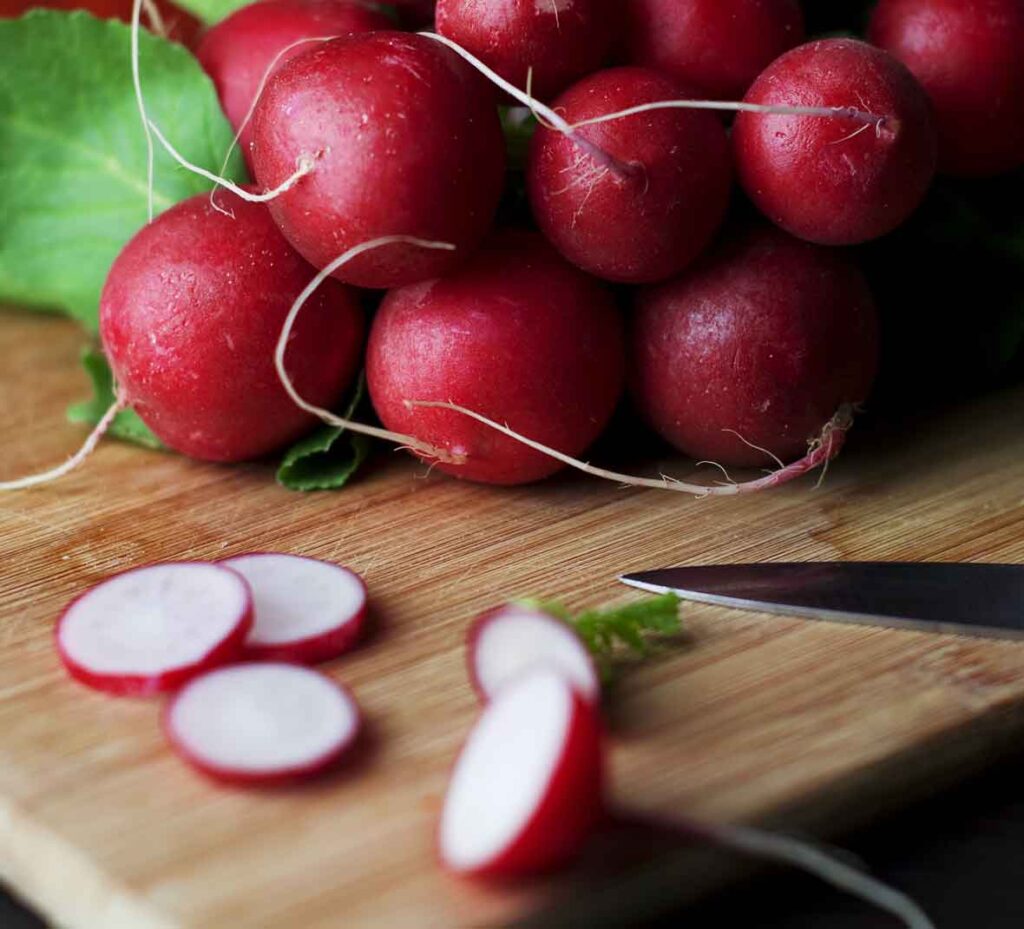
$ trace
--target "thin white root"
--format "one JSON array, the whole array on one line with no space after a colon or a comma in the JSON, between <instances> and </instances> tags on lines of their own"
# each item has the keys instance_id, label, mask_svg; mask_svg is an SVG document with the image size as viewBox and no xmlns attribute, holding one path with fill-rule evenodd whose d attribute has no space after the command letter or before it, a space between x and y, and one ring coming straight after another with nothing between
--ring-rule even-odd
<instances>
[{"instance_id":1,"label":"thin white root","mask_svg":"<svg viewBox=\"0 0 1024 929\"><path fill-rule=\"evenodd\" d=\"M123 392L118 392L116 399L90 433L78 451L62 464L45 472L19 479L0 483L0 491L6 491L24 489L57 480L75 469L89 457L116 417L128 404Z\"/></svg>"},{"instance_id":2,"label":"thin white root","mask_svg":"<svg viewBox=\"0 0 1024 929\"><path fill-rule=\"evenodd\" d=\"M904 893L867 874L812 844L786 835L748 827L694 824L694 832L719 844L764 860L769 860L794 866L851 895L895 916L909 929L935 929L934 923L914 900Z\"/></svg>"},{"instance_id":3,"label":"thin white root","mask_svg":"<svg viewBox=\"0 0 1024 929\"><path fill-rule=\"evenodd\" d=\"M148 220L152 221L154 214L154 145L142 89L139 60L139 43L140 21L143 0L133 0L130 41L131 41L131 66L133 83L137 104L147 143L147 200Z\"/></svg>"},{"instance_id":4,"label":"thin white root","mask_svg":"<svg viewBox=\"0 0 1024 929\"><path fill-rule=\"evenodd\" d=\"M364 242L349 249L333 260L320 270L294 301L288 313L275 349L274 357L277 374L288 395L298 407L317 417L327 424L405 446L425 457L448 463L462 463L464 458L424 442L416 438L358 422L338 416L328 410L309 403L299 395L287 372L285 365L285 354L295 321L304 304L326 278L339 268L365 252L390 244L405 244L431 249L455 251L455 246L451 243L427 240L407 235L388 235Z\"/></svg>"},{"instance_id":5,"label":"thin white root","mask_svg":"<svg viewBox=\"0 0 1024 929\"><path fill-rule=\"evenodd\" d=\"M577 459L525 436L502 424L466 407L447 401L405 400L406 405L410 408L446 409L468 417L516 441L581 472L625 486L643 487L687 493L698 497L739 495L768 489L788 482L818 467L823 467L840 452L852 422L852 408L845 405L825 424L820 435L809 444L809 450L804 457L758 479L737 483L710 485L683 482L663 475L659 478L641 477L608 470Z\"/></svg>"},{"instance_id":6,"label":"thin white root","mask_svg":"<svg viewBox=\"0 0 1024 929\"><path fill-rule=\"evenodd\" d=\"M167 27L158 8L153 0L142 0L144 10L149 21L150 27L153 32L160 37L167 39L169 35Z\"/></svg>"},{"instance_id":7,"label":"thin white root","mask_svg":"<svg viewBox=\"0 0 1024 929\"><path fill-rule=\"evenodd\" d=\"M315 167L315 159L310 155L301 155L297 161L296 171L276 187L263 193L255 194L218 175L190 162L181 155L166 138L155 122L149 121L150 128L167 152L183 167L191 172L203 177L228 190L244 200L256 203L263 203L274 199L293 187L299 180L312 172Z\"/></svg>"}]
</instances>

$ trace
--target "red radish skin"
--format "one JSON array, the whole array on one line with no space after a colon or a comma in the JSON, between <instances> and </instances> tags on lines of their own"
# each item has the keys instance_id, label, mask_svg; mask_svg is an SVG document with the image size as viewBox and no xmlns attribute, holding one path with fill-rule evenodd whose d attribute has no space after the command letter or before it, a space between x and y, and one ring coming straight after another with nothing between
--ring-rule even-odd
<instances>
[{"instance_id":1,"label":"red radish skin","mask_svg":"<svg viewBox=\"0 0 1024 929\"><path fill-rule=\"evenodd\" d=\"M467 633L467 660L469 675L474 688L482 700L488 700L526 674L536 669L548 667L561 673L571 682L581 697L590 702L597 702L600 698L600 680L592 658L584 642L569 624L541 610L513 603L487 611L476 619Z\"/></svg>"},{"instance_id":2,"label":"red radish skin","mask_svg":"<svg viewBox=\"0 0 1024 929\"><path fill-rule=\"evenodd\" d=\"M579 852L602 817L603 758L601 725L596 707L582 697L562 675L543 669L513 682L486 705L455 763L444 805L438 835L439 856L446 869L460 875L481 878L508 878L551 870L566 863Z\"/></svg>"},{"instance_id":3,"label":"red radish skin","mask_svg":"<svg viewBox=\"0 0 1024 929\"><path fill-rule=\"evenodd\" d=\"M878 367L879 340L876 313L864 277L844 254L797 240L767 226L741 234L675 281L639 291L635 299L631 338L631 385L637 407L659 435L692 457L731 466L772 466L771 454L784 461L799 457L841 406L866 399Z\"/></svg>"},{"instance_id":4,"label":"red radish skin","mask_svg":"<svg viewBox=\"0 0 1024 929\"><path fill-rule=\"evenodd\" d=\"M846 119L742 112L735 119L732 138L739 180L752 201L770 220L797 237L821 244L840 245L860 243L881 236L900 225L920 204L934 175L936 159L936 139L927 96L908 70L888 53L853 39L830 39L807 43L780 56L755 81L743 101L761 105L793 105L859 108L884 118L875 126Z\"/></svg>"},{"instance_id":5,"label":"red radish skin","mask_svg":"<svg viewBox=\"0 0 1024 929\"><path fill-rule=\"evenodd\" d=\"M562 464L454 411L413 406L412 401L451 400L491 416L572 455L583 451L600 433L611 416L621 392L624 375L624 345L621 319L610 295L599 284L565 262L534 232L506 231L493 237L465 266L444 278L390 291L382 303L371 329L367 355L367 382L374 407L386 427L445 450L459 462L441 461L436 467L456 476L487 483L514 484L538 480L560 470Z\"/></svg>"},{"instance_id":6,"label":"red radish skin","mask_svg":"<svg viewBox=\"0 0 1024 929\"><path fill-rule=\"evenodd\" d=\"M760 72L778 56L803 41L804 27L802 14L798 0L630 0L623 4L625 22L621 56L624 62L660 71L700 90L716 99L739 99Z\"/></svg>"},{"instance_id":7,"label":"red radish skin","mask_svg":"<svg viewBox=\"0 0 1024 929\"><path fill-rule=\"evenodd\" d=\"M162 718L164 733L175 751L196 770L220 782L238 786L277 786L309 780L332 769L354 746L362 726L359 707L349 690L327 676L302 666L279 662L255 662L220 668L193 679L167 703Z\"/></svg>"},{"instance_id":8,"label":"red radish skin","mask_svg":"<svg viewBox=\"0 0 1024 929\"><path fill-rule=\"evenodd\" d=\"M869 31L870 40L902 61L922 84L933 104L939 140L939 170L949 175L986 176L1007 172L1024 164L1024 4L1019 0L881 0L873 11Z\"/></svg>"},{"instance_id":9,"label":"red radish skin","mask_svg":"<svg viewBox=\"0 0 1024 929\"><path fill-rule=\"evenodd\" d=\"M609 54L617 22L617 0L438 0L436 11L437 31L460 45L519 88L527 88L528 71L532 68L531 94L542 100L549 99L573 82L601 66Z\"/></svg>"},{"instance_id":10,"label":"red radish skin","mask_svg":"<svg viewBox=\"0 0 1024 929\"><path fill-rule=\"evenodd\" d=\"M731 159L726 135L718 116L705 110L661 109L579 128L578 133L621 164L621 173L601 166L569 136L552 128L538 128L531 143L527 176L532 213L544 234L568 260L592 274L615 282L650 283L678 274L705 248L725 216L731 183ZM645 103L691 97L692 93L668 78L641 68L618 68L597 72L577 83L558 99L553 107L571 124Z\"/></svg>"},{"instance_id":11,"label":"red radish skin","mask_svg":"<svg viewBox=\"0 0 1024 929\"><path fill-rule=\"evenodd\" d=\"M131 23L133 4L132 0L0 0L0 18L15 18L35 8L66 11L84 10L101 19L115 19L125 23ZM143 5L141 24L152 32L192 48L201 29L201 23L189 13L168 0L152 0L152 8L147 3ZM150 15L153 8L157 12L158 22Z\"/></svg>"},{"instance_id":12,"label":"red radish skin","mask_svg":"<svg viewBox=\"0 0 1024 929\"><path fill-rule=\"evenodd\" d=\"M254 111L252 158L256 176L265 189L275 188L296 171L299 160L313 158L313 170L296 185L273 200L269 206L284 235L305 258L319 269L356 244L384 235L406 235L453 244L454 253L395 244L363 254L335 272L338 279L363 287L395 287L443 274L469 255L489 229L504 184L504 140L490 88L458 55L428 37L390 32L378 32L327 41L287 62L268 83Z\"/></svg>"},{"instance_id":13,"label":"red radish skin","mask_svg":"<svg viewBox=\"0 0 1024 929\"><path fill-rule=\"evenodd\" d=\"M197 674L239 658L252 624L252 595L243 578L229 569L199 562L182 562L136 568L110 577L73 600L63 612L55 628L55 642L61 662L72 677L91 688L115 695L143 697L173 690Z\"/></svg>"},{"instance_id":14,"label":"red radish skin","mask_svg":"<svg viewBox=\"0 0 1024 929\"><path fill-rule=\"evenodd\" d=\"M271 65L275 71L285 62L311 48L310 44L295 44L304 39L323 38L392 28L391 20L372 6L359 0L263 0L240 8L206 32L197 46L196 56L213 81L227 118L237 133L246 118ZM238 138L242 152L248 157L252 134L251 125L246 125Z\"/></svg>"},{"instance_id":15,"label":"red radish skin","mask_svg":"<svg viewBox=\"0 0 1024 929\"><path fill-rule=\"evenodd\" d=\"M113 264L101 297L100 326L105 353L130 404L165 445L190 457L225 462L256 458L280 448L303 434L317 420L294 405L279 381L274 366L274 345L292 302L315 273L282 238L265 206L246 202L227 192L220 192L217 201L231 216L212 209L207 195L196 196L174 206L141 230L128 244ZM288 363L301 394L321 406L332 406L351 383L359 365L364 329L362 311L353 292L329 280L310 298L289 342Z\"/></svg>"},{"instance_id":16,"label":"red radish skin","mask_svg":"<svg viewBox=\"0 0 1024 929\"><path fill-rule=\"evenodd\" d=\"M356 643L364 626L367 598L366 584L356 573L336 564L284 553L251 553L224 560L222 564L243 576L251 588L254 604L254 623L246 641L245 651L248 658L312 664L333 659L347 651Z\"/></svg>"}]
</instances>

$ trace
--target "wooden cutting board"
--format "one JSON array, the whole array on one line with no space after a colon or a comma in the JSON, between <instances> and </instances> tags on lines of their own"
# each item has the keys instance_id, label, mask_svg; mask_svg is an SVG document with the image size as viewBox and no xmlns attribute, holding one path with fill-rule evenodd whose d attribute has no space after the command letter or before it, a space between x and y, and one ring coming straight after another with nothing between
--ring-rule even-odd
<instances>
[{"instance_id":1,"label":"wooden cutting board","mask_svg":"<svg viewBox=\"0 0 1024 929\"><path fill-rule=\"evenodd\" d=\"M811 480L757 497L700 501L661 492L626 490L572 475L532 487L500 490L435 476L402 455L383 453L358 481L341 493L299 495L278 488L267 466L217 467L106 441L85 467L57 485L0 497L0 876L55 923L74 929L336 929L482 926L512 922L597 926L696 893L738 861L670 858L618 864L607 841L573 872L521 886L483 889L444 877L433 861L432 835L449 765L478 707L464 673L463 630L476 611L517 595L559 596L575 607L634 597L613 580L622 571L676 563L801 559L1024 560L1024 393L1017 390L956 411L865 432L816 490ZM821 623L687 606L688 638L668 654L625 675L611 702L613 793L619 803L649 812L765 822L826 836L992 759L1024 729L1024 645ZM370 735L358 759L337 775L307 788L264 793L212 787L170 755L157 729L158 702L105 699L69 681L58 666L50 640L55 615L68 598L113 571L153 560L220 557L252 549L278 549L338 560L364 573L372 593L376 622L366 643L329 669L353 688L366 711ZM88 392L76 363L83 336L65 321L12 314L0 317L2 478L49 467L78 445L82 432L64 421L64 405Z\"/></svg>"}]
</instances>

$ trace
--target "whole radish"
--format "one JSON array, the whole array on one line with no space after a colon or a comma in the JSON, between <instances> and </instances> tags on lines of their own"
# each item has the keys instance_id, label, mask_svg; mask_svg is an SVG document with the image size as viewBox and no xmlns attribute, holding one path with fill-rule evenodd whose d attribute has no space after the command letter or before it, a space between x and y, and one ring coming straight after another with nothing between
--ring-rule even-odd
<instances>
[{"instance_id":1,"label":"whole radish","mask_svg":"<svg viewBox=\"0 0 1024 929\"><path fill-rule=\"evenodd\" d=\"M238 131L248 115L268 71L312 47L300 40L320 38L386 29L392 26L391 20L373 7L358 0L263 0L240 8L205 32L195 51L200 63L213 80L224 111L233 128ZM251 125L245 125L240 134L241 151L248 157L252 134Z\"/></svg>"},{"instance_id":2,"label":"whole radish","mask_svg":"<svg viewBox=\"0 0 1024 929\"><path fill-rule=\"evenodd\" d=\"M688 455L730 466L770 466L774 457L785 461L799 457L840 406L866 400L877 370L879 349L876 313L864 277L845 254L799 241L769 226L750 230L733 239L679 278L662 285L641 290L636 296L631 331L631 386L638 409L660 435Z\"/></svg>"},{"instance_id":3,"label":"whole radish","mask_svg":"<svg viewBox=\"0 0 1024 929\"><path fill-rule=\"evenodd\" d=\"M492 94L481 78L452 51L427 37L393 32L375 32L327 41L287 62L269 81L254 111L252 161L260 185L273 189L292 174L304 159L312 164L311 172L269 206L286 239L309 261L320 269L351 247L382 235L406 235L452 243L455 252L431 251L396 243L360 256L335 272L339 280L365 287L394 287L442 274L467 256L489 230L504 182L504 140Z\"/></svg>"},{"instance_id":4,"label":"whole radish","mask_svg":"<svg viewBox=\"0 0 1024 929\"><path fill-rule=\"evenodd\" d=\"M801 45L778 58L754 81L743 102L758 105L794 105L859 109L862 118L741 112L734 122L733 141L737 171L744 189L763 214L788 232L812 242L831 245L854 244L883 235L900 225L921 202L935 172L936 140L927 96L908 70L888 53L853 39L828 39Z\"/></svg>"},{"instance_id":5,"label":"whole radish","mask_svg":"<svg viewBox=\"0 0 1024 929\"><path fill-rule=\"evenodd\" d=\"M939 139L939 171L964 176L996 175L1024 164L1024 4L1019 0L882 0L873 11L869 32L871 41L900 59L923 85L933 103Z\"/></svg>"},{"instance_id":6,"label":"whole radish","mask_svg":"<svg viewBox=\"0 0 1024 929\"><path fill-rule=\"evenodd\" d=\"M504 0L438 0L436 11L437 31L467 49L504 78L520 88L526 88L528 72L532 69L531 92L539 99L547 100L577 79L598 68L608 56L615 30L617 6L614 0Z\"/></svg>"},{"instance_id":7,"label":"whole radish","mask_svg":"<svg viewBox=\"0 0 1024 929\"><path fill-rule=\"evenodd\" d=\"M533 215L544 234L568 260L594 275L613 281L635 283L659 281L680 272L704 249L723 219L728 204L731 181L731 160L727 138L720 119L710 111L661 109L581 127L571 135L544 126L537 129L531 144L526 177ZM646 103L692 96L672 79L642 68L615 68L594 73L567 90L553 106L571 124ZM578 135L610 157L612 165L600 163L579 145Z\"/></svg>"},{"instance_id":8,"label":"whole radish","mask_svg":"<svg viewBox=\"0 0 1024 929\"><path fill-rule=\"evenodd\" d=\"M176 204L136 234L114 262L100 298L100 329L104 348L126 400L166 446L192 457L225 462L256 458L280 448L309 429L316 419L295 406L278 380L273 362L276 340L292 302L313 276L313 271L283 239L265 206L248 202L223 191L216 195L222 211L213 208L206 194ZM328 407L337 401L354 379L360 358L364 327L362 311L352 291L330 280L310 300L288 346L288 357L303 394Z\"/></svg>"},{"instance_id":9,"label":"whole radish","mask_svg":"<svg viewBox=\"0 0 1024 929\"><path fill-rule=\"evenodd\" d=\"M413 404L417 401L452 401L507 423L531 437L571 454L580 453L602 432L621 394L624 366L622 323L611 297L599 284L563 261L536 233L506 231L491 238L469 262L447 277L390 291L384 300L371 328L367 357L368 385L374 408L388 429L418 437L464 460L460 463L440 462L438 467L454 475L488 483L512 484L538 480L560 469L562 464L454 411Z\"/></svg>"},{"instance_id":10,"label":"whole radish","mask_svg":"<svg viewBox=\"0 0 1024 929\"><path fill-rule=\"evenodd\" d=\"M779 55L803 41L804 27L799 0L630 0L623 4L624 36L621 46L622 61L659 70L718 99L736 99L742 96L759 73Z\"/></svg>"}]
</instances>

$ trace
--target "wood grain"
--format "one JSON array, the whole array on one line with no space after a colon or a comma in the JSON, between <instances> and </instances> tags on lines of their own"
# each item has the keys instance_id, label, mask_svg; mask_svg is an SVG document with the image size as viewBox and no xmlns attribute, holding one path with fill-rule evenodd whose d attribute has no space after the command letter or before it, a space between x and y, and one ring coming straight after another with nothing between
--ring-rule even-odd
<instances>
[{"instance_id":1,"label":"wood grain","mask_svg":"<svg viewBox=\"0 0 1024 929\"><path fill-rule=\"evenodd\" d=\"M1017 390L945 414L872 429L835 464L821 490L806 482L757 497L698 501L655 491L624 490L572 475L528 488L488 489L433 475L400 455L382 454L362 478L340 494L295 495L274 485L268 466L218 467L106 442L86 466L57 485L0 497L0 876L57 924L74 929L159 929L479 926L512 921L591 926L698 891L716 868L666 858L620 869L606 844L570 874L518 887L480 888L449 879L434 865L431 837L449 765L477 707L463 671L462 632L476 611L518 594L558 595L576 607L631 597L613 578L622 571L678 563L756 560L887 558L1024 561L1024 393ZM687 606L688 641L623 679L611 707L614 800L647 812L778 823L827 835L990 759L1024 729L1024 645L812 622ZM66 599L114 570L152 560L221 557L252 549L280 549L341 561L366 575L374 603L374 632L359 649L330 668L354 690L365 709L371 735L352 765L318 785L269 793L217 789L181 765L166 749L156 726L158 703L108 700L67 680L51 648L52 620ZM88 390L75 361L83 338L69 323L11 313L0 319L0 403L7 437L0 478L48 467L75 448L83 435L63 420L64 406Z\"/></svg>"}]
</instances>

